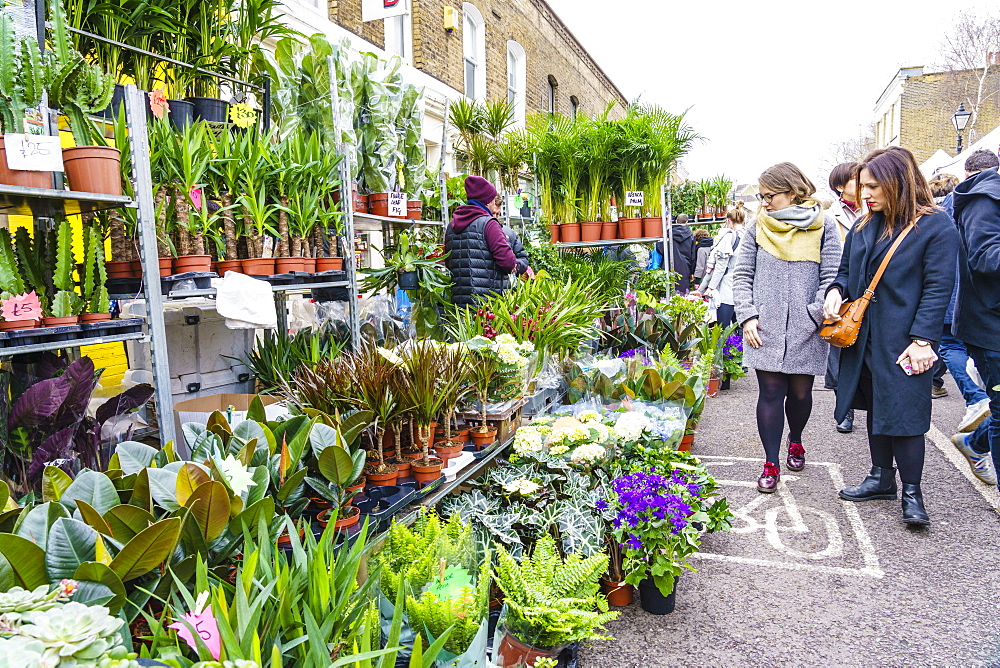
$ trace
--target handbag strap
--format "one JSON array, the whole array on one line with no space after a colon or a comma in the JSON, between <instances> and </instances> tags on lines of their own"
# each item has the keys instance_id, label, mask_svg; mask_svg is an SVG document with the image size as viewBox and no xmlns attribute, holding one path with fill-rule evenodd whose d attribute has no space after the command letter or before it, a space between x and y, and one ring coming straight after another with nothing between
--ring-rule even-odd
<instances>
[{"instance_id":1,"label":"handbag strap","mask_svg":"<svg viewBox=\"0 0 1000 668\"><path fill-rule=\"evenodd\" d=\"M886 254L873 278L865 291L865 296L869 298L874 295L874 291L894 253L897 249L903 240L914 227L917 221L915 221L903 230Z\"/></svg>"}]
</instances>

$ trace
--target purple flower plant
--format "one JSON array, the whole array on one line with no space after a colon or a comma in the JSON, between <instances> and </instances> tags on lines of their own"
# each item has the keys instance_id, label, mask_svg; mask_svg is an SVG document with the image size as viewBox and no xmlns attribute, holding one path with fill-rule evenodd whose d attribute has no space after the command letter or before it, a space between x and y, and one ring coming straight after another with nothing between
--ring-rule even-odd
<instances>
[{"instance_id":1,"label":"purple flower plant","mask_svg":"<svg viewBox=\"0 0 1000 668\"><path fill-rule=\"evenodd\" d=\"M617 497L617 511L612 523L616 529L629 528L637 531L629 531L629 539L621 544L622 548L635 551L642 549L642 534L646 532L659 532L668 527L670 532L676 535L688 525L688 518L693 512L692 508L683 498L684 493L697 498L701 493L701 486L694 482L693 475L676 470L667 475L661 475L654 472L638 472L616 478L612 483L612 489ZM605 499L597 503L597 510L607 509L608 504ZM661 524L665 519L668 524Z\"/></svg>"},{"instance_id":2,"label":"purple flower plant","mask_svg":"<svg viewBox=\"0 0 1000 668\"><path fill-rule=\"evenodd\" d=\"M647 348L634 348L626 351L619 356L620 359L631 359L639 357L645 366L651 366L652 362L648 354Z\"/></svg>"},{"instance_id":3,"label":"purple flower plant","mask_svg":"<svg viewBox=\"0 0 1000 668\"><path fill-rule=\"evenodd\" d=\"M743 338L739 335L734 333L728 337L724 345L723 354L726 359L732 359L743 353Z\"/></svg>"}]
</instances>

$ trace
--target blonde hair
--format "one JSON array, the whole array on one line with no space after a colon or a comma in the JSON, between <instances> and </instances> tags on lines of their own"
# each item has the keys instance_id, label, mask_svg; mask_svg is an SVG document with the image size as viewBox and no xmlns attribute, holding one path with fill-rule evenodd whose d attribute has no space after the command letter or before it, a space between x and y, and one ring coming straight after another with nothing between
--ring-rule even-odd
<instances>
[{"instance_id":1,"label":"blonde hair","mask_svg":"<svg viewBox=\"0 0 1000 668\"><path fill-rule=\"evenodd\" d=\"M758 179L759 184L777 193L787 193L792 195L794 204L800 204L807 200L812 200L816 190L814 185L797 166L789 162L783 162L770 167L762 172Z\"/></svg>"},{"instance_id":2,"label":"blonde hair","mask_svg":"<svg viewBox=\"0 0 1000 668\"><path fill-rule=\"evenodd\" d=\"M738 202L735 208L731 210L727 213L727 218L732 224L739 225L745 223L746 212L742 205L742 202Z\"/></svg>"},{"instance_id":3,"label":"blonde hair","mask_svg":"<svg viewBox=\"0 0 1000 668\"><path fill-rule=\"evenodd\" d=\"M928 183L935 198L944 197L950 193L958 185L959 179L954 175L942 173L933 179Z\"/></svg>"}]
</instances>

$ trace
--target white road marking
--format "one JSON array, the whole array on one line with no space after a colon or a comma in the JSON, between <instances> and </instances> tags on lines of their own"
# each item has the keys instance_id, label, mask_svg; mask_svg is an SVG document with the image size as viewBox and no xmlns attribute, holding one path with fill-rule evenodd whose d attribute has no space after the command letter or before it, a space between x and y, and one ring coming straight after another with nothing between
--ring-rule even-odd
<instances>
[{"instance_id":1,"label":"white road marking","mask_svg":"<svg viewBox=\"0 0 1000 668\"><path fill-rule=\"evenodd\" d=\"M843 554L844 539L838 522L832 515L818 509L798 506L787 483L797 481L799 476L785 474L776 490L783 505L766 510L763 523L752 517L752 513L774 497L759 494L742 506L733 508L734 517L745 522L746 526L734 527L732 533L746 533L762 530L772 548L789 556L812 561L837 557ZM850 502L840 501L865 565L861 569L818 564L768 560L700 552L697 557L713 560L725 560L748 564L769 566L793 570L805 570L879 578L883 577L876 552L855 505ZM825 533L827 546L819 552L803 552L784 545L780 537L780 531ZM834 493L845 486L839 464L824 462L810 462L808 466L825 468L830 477ZM732 457L701 455L707 466L731 466L736 462L764 462L758 458ZM721 486L756 488L754 481L716 479ZM803 511L820 519L819 529L809 527L802 515ZM777 519L780 511L785 511L791 521L790 525L779 525Z\"/></svg>"},{"instance_id":2,"label":"white road marking","mask_svg":"<svg viewBox=\"0 0 1000 668\"><path fill-rule=\"evenodd\" d=\"M933 423L926 435L930 440L955 467L972 485L994 509L1000 510L1000 493L997 486L986 484L975 477L965 457L961 454L948 437L943 434Z\"/></svg>"}]
</instances>

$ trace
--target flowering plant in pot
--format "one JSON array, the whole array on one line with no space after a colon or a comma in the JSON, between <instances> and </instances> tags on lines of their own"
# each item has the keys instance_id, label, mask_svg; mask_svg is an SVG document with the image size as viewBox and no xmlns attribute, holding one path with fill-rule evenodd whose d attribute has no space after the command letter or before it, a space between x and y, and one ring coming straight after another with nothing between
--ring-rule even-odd
<instances>
[{"instance_id":1,"label":"flowering plant in pot","mask_svg":"<svg viewBox=\"0 0 1000 668\"><path fill-rule=\"evenodd\" d=\"M520 342L511 334L499 334L492 340L482 336L474 337L465 343L471 353L468 370L468 379L479 402L481 425L470 432L477 445L488 445L496 435L496 430L487 426L488 403L491 398L506 400L515 397L521 387L521 373L528 365L535 350L534 344L526 341Z\"/></svg>"},{"instance_id":2,"label":"flowering plant in pot","mask_svg":"<svg viewBox=\"0 0 1000 668\"><path fill-rule=\"evenodd\" d=\"M608 557L603 552L588 557L572 554L563 559L559 556L554 539L548 534L538 540L532 553L522 557L520 563L502 547L497 551L496 580L506 599L506 616L502 619L506 632L498 650L499 666L531 665L537 657L553 656L565 645L583 640L611 638L602 632L603 625L617 618L620 612L609 612L606 599L599 595L598 578L607 569Z\"/></svg>"}]
</instances>

